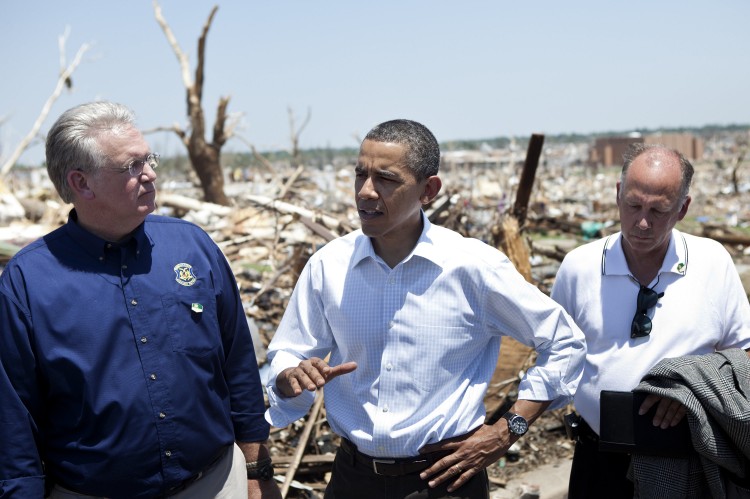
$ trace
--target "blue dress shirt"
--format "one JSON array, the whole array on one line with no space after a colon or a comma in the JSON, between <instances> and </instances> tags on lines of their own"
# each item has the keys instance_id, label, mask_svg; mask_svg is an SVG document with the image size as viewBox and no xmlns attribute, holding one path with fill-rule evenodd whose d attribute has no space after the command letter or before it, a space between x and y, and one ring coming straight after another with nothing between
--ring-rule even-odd
<instances>
[{"instance_id":1,"label":"blue dress shirt","mask_svg":"<svg viewBox=\"0 0 750 499\"><path fill-rule=\"evenodd\" d=\"M483 423L485 418L483 399L498 360L501 336L510 336L538 351L537 364L526 372L519 386L519 399L554 401L552 408L569 402L581 376L585 351L583 334L564 310L521 276L506 256L491 246L430 223L423 214L424 229L412 253L392 269L374 251L371 240L359 230L328 243L310 258L298 281L289 304L269 348L271 367L267 385L271 405L266 419L279 428L305 415L315 394L305 391L299 397L285 398L276 391L275 379L284 368L297 366L301 359L330 355L330 365L356 360L357 370L334 379L325 386L326 415L334 431L354 442L361 451L374 457L415 457L424 445L465 434Z\"/></svg>"},{"instance_id":2,"label":"blue dress shirt","mask_svg":"<svg viewBox=\"0 0 750 499\"><path fill-rule=\"evenodd\" d=\"M85 494L118 498L151 497L177 485L204 469L235 441L263 441L268 437L269 425L263 420L264 402L253 346L235 279L222 252L204 231L192 224L172 218L149 216L124 244L108 243L78 226L74 210L67 224L24 248L12 259L0 277L0 497L41 498L45 473L63 486Z\"/></svg>"}]
</instances>

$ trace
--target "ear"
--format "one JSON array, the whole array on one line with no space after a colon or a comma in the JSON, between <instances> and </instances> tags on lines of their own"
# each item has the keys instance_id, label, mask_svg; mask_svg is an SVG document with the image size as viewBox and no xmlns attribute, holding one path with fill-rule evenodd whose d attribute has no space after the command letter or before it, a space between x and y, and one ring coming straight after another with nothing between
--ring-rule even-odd
<instances>
[{"instance_id":1,"label":"ear","mask_svg":"<svg viewBox=\"0 0 750 499\"><path fill-rule=\"evenodd\" d=\"M432 201L438 194L442 186L442 182L440 178L436 175L427 177L423 192L420 197L422 204L425 205Z\"/></svg>"},{"instance_id":2,"label":"ear","mask_svg":"<svg viewBox=\"0 0 750 499\"><path fill-rule=\"evenodd\" d=\"M68 173L66 178L69 186L73 192L75 198L80 198L86 200L90 200L95 198L95 195L89 183L89 177L93 174L84 172L80 170L70 170Z\"/></svg>"},{"instance_id":3,"label":"ear","mask_svg":"<svg viewBox=\"0 0 750 499\"><path fill-rule=\"evenodd\" d=\"M687 213L689 205L690 205L691 201L691 197L688 195L685 200L678 214L678 216L677 220L680 221L684 218Z\"/></svg>"}]
</instances>

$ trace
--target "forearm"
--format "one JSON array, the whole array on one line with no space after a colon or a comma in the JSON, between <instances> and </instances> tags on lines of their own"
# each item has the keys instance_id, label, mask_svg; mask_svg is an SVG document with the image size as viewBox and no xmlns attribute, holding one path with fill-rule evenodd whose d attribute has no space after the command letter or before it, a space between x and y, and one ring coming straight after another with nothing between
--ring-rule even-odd
<instances>
[{"instance_id":1,"label":"forearm","mask_svg":"<svg viewBox=\"0 0 750 499\"><path fill-rule=\"evenodd\" d=\"M270 454L267 447L264 442L236 442L238 446L242 451L246 462L253 462L268 458L270 458Z\"/></svg>"},{"instance_id":2,"label":"forearm","mask_svg":"<svg viewBox=\"0 0 750 499\"><path fill-rule=\"evenodd\" d=\"M541 414L545 412L552 402L551 401L517 400L511 407L508 412L511 412L523 416L527 421L531 425Z\"/></svg>"},{"instance_id":3,"label":"forearm","mask_svg":"<svg viewBox=\"0 0 750 499\"><path fill-rule=\"evenodd\" d=\"M261 472L261 476L255 476L247 480L248 494L248 499L254 499L258 498L267 499L281 499L280 491L273 477L269 476L264 476ZM264 442L237 442L238 447L241 449L245 458L245 462L249 464L248 469L249 474L251 469L256 471L262 470L271 458L267 447Z\"/></svg>"}]
</instances>

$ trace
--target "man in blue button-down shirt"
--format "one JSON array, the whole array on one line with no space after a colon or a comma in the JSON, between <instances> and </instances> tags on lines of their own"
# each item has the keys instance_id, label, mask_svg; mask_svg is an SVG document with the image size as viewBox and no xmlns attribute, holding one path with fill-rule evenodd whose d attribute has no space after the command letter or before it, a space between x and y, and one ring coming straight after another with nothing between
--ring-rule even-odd
<instances>
[{"instance_id":1,"label":"man in blue button-down shirt","mask_svg":"<svg viewBox=\"0 0 750 499\"><path fill-rule=\"evenodd\" d=\"M74 205L67 224L22 249L9 263L0 280L0 498L43 498L45 482L53 497L145 498L150 497L280 497L278 489L271 477L268 452L264 445L270 428L263 419L264 403L252 342L234 276L220 250L202 229L180 220L154 216L157 157L137 129L132 112L118 104L100 102L81 105L63 113L47 136L47 163L50 177L63 200Z\"/></svg>"}]
</instances>

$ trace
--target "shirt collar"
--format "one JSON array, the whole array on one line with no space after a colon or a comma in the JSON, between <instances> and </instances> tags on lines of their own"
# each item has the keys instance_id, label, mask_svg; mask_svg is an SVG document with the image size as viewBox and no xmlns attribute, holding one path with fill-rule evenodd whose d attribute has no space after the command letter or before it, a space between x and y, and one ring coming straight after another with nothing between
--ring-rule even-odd
<instances>
[{"instance_id":1,"label":"shirt collar","mask_svg":"<svg viewBox=\"0 0 750 499\"><path fill-rule=\"evenodd\" d=\"M145 247L149 240L148 236L145 231L145 223L142 223L134 230L129 239L118 244L107 241L81 227L78 222L78 217L75 209L72 209L69 214L68 220L65 227L70 237L78 244L90 255L94 258L99 259L103 257L105 252L113 247L129 245L135 243L136 249Z\"/></svg>"},{"instance_id":2,"label":"shirt collar","mask_svg":"<svg viewBox=\"0 0 750 499\"><path fill-rule=\"evenodd\" d=\"M432 224L422 210L421 215L423 225L423 229L413 251L401 262L405 262L414 256L418 256L434 262L438 256L435 252L434 244L429 234ZM375 252L371 239L363 234L355 239L355 247L350 265L350 269L354 268L362 261L368 258L381 262L383 261Z\"/></svg>"},{"instance_id":3,"label":"shirt collar","mask_svg":"<svg viewBox=\"0 0 750 499\"><path fill-rule=\"evenodd\" d=\"M622 233L619 232L608 237L605 242L602 254L601 267L602 275L630 275L630 273L622 247ZM675 229L672 229L669 245L661 267L658 273L669 272L685 276L688 265L688 250L684 235Z\"/></svg>"}]
</instances>

